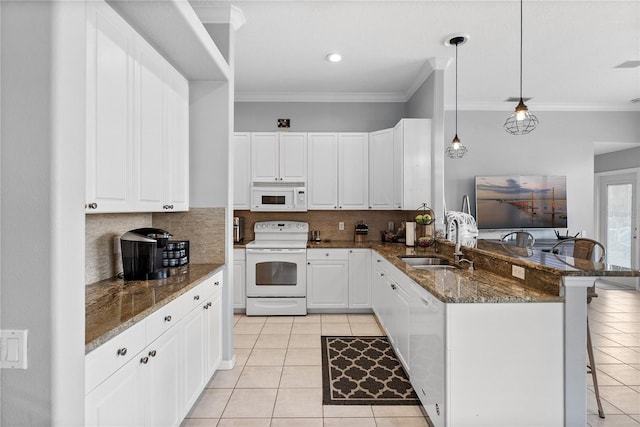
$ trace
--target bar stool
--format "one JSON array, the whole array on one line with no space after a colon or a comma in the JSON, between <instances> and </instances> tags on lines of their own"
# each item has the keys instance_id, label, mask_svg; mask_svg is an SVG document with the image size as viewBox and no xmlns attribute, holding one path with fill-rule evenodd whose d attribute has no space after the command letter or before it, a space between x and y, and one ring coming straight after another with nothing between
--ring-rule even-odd
<instances>
[{"instance_id":1,"label":"bar stool","mask_svg":"<svg viewBox=\"0 0 640 427\"><path fill-rule=\"evenodd\" d=\"M572 257L589 260L597 262L601 262L605 259L606 253L605 247L597 241L586 238L570 238L561 240L552 247L551 253L566 253L562 249L569 249L568 246L573 244ZM598 408L598 414L600 418L606 418L602 407L597 379L595 360L593 352L588 316L586 325L587 333L587 349L589 361L588 369L592 376ZM587 304L589 304L593 298L598 296L595 287L595 282L593 286L587 288Z\"/></svg>"},{"instance_id":2,"label":"bar stool","mask_svg":"<svg viewBox=\"0 0 640 427\"><path fill-rule=\"evenodd\" d=\"M515 246L525 248L532 249L535 243L535 239L533 235L528 232L524 231L514 231L502 236L501 241L506 242L510 236L515 235Z\"/></svg>"}]
</instances>

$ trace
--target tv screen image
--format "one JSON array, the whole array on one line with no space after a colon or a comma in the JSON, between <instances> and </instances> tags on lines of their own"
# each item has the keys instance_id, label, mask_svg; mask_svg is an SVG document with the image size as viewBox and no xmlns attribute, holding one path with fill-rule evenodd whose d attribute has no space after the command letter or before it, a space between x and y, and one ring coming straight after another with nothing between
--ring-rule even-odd
<instances>
[{"instance_id":1,"label":"tv screen image","mask_svg":"<svg viewBox=\"0 0 640 427\"><path fill-rule=\"evenodd\" d=\"M566 176L475 176L476 198L476 219L478 227L483 229L524 228L567 228L567 211Z\"/></svg>"}]
</instances>

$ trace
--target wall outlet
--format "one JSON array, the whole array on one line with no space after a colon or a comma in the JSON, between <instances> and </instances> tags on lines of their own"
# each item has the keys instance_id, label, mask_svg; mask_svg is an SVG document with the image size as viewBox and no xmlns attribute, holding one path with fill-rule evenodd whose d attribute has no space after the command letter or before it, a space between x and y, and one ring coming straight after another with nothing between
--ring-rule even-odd
<instances>
[{"instance_id":1,"label":"wall outlet","mask_svg":"<svg viewBox=\"0 0 640 427\"><path fill-rule=\"evenodd\" d=\"M339 222L338 227L338 228L340 231L344 231L344 223L343 221Z\"/></svg>"},{"instance_id":2,"label":"wall outlet","mask_svg":"<svg viewBox=\"0 0 640 427\"><path fill-rule=\"evenodd\" d=\"M512 276L513 276L522 280L526 279L525 278L525 271L524 267L513 265L512 266Z\"/></svg>"}]
</instances>

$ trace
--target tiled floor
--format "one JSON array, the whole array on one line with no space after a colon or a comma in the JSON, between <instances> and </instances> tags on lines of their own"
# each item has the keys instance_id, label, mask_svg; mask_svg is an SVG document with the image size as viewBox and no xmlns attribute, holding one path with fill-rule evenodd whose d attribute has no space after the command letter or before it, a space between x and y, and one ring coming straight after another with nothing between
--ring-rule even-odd
<instances>
[{"instance_id":1,"label":"tiled floor","mask_svg":"<svg viewBox=\"0 0 640 427\"><path fill-rule=\"evenodd\" d=\"M324 426L357 427L428 427L419 406L322 406L320 335L383 335L372 315L348 315L344 314L326 315L312 314L304 317L257 317L235 316L234 335L236 359L236 365L233 370L217 372L184 422L182 427L320 427Z\"/></svg>"},{"instance_id":2,"label":"tiled floor","mask_svg":"<svg viewBox=\"0 0 640 427\"><path fill-rule=\"evenodd\" d=\"M602 426L606 427L629 426L640 427L640 291L617 289L602 283L597 288L598 297L592 300L588 307L589 322L592 335L600 394L606 418L601 420L597 414L597 406L590 374L588 378L589 387L588 398L588 422L591 427Z\"/></svg>"}]
</instances>

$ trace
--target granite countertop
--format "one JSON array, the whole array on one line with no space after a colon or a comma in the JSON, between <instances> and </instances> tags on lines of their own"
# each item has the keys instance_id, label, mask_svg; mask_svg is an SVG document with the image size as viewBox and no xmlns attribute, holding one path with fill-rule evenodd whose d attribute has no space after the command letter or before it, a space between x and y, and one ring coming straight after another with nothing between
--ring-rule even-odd
<instances>
[{"instance_id":1,"label":"granite countertop","mask_svg":"<svg viewBox=\"0 0 640 427\"><path fill-rule=\"evenodd\" d=\"M169 278L149 281L126 281L122 279L112 278L100 281L86 286L85 295L85 353L88 353L107 341L148 316L163 306L172 301L210 276L225 264L190 264L186 266L170 269L171 274Z\"/></svg>"}]
</instances>

